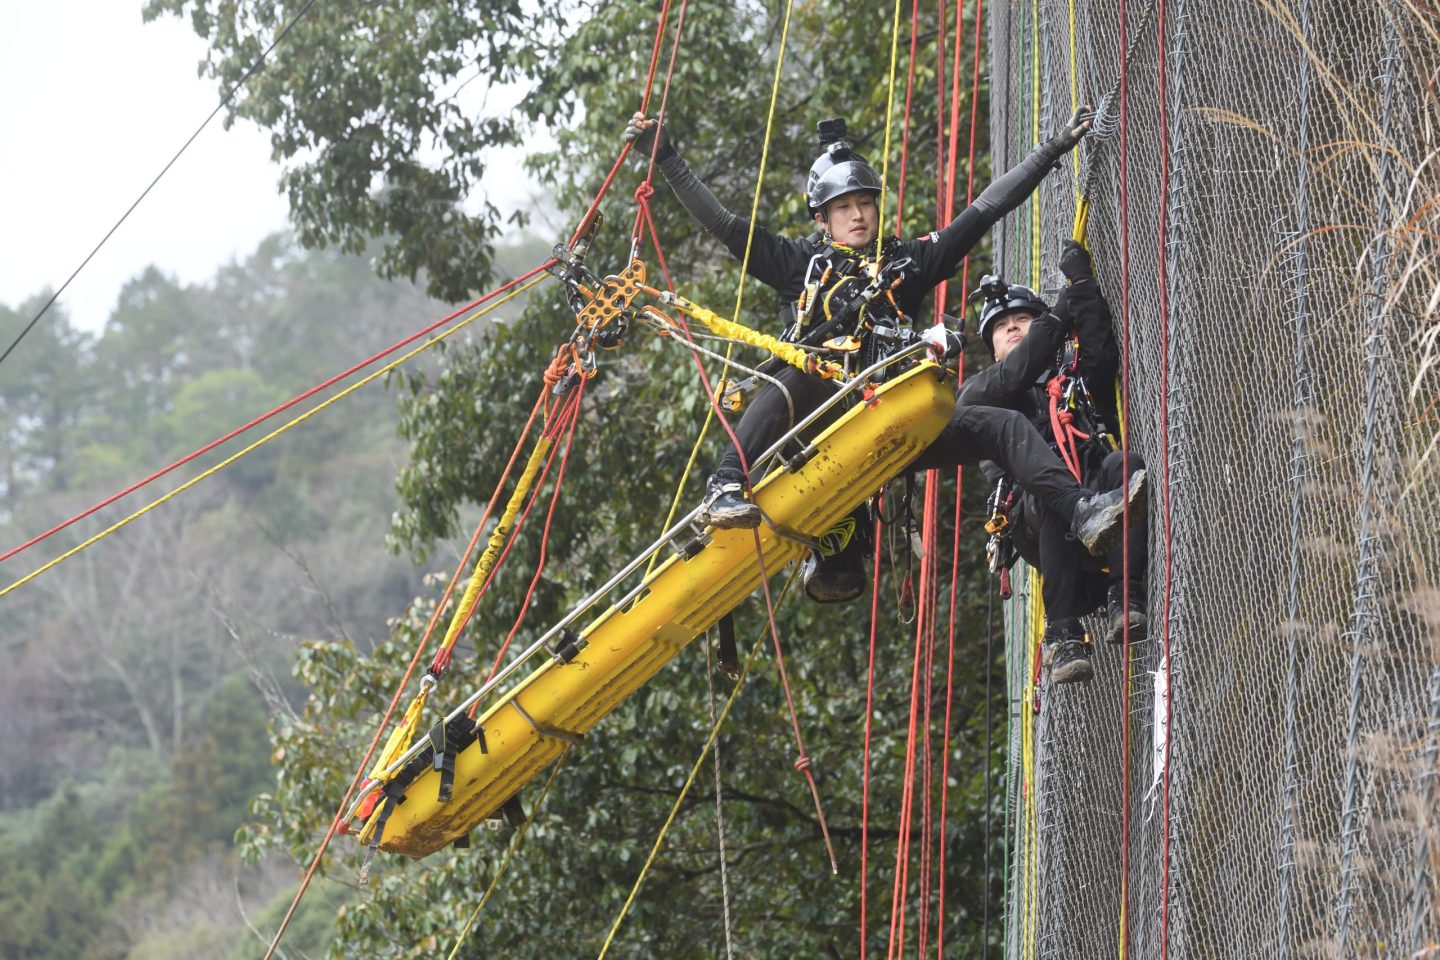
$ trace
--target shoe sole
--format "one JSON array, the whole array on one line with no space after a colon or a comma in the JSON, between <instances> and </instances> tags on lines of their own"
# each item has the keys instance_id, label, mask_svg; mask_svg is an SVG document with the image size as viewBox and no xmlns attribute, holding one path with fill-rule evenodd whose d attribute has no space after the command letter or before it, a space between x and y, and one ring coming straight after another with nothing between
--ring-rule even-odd
<instances>
[{"instance_id":1,"label":"shoe sole","mask_svg":"<svg viewBox=\"0 0 1440 960\"><path fill-rule=\"evenodd\" d=\"M1129 621L1129 630L1130 640L1134 642L1146 639L1148 628L1148 618L1143 614L1137 612L1131 614ZM1110 644L1121 644L1124 640L1124 625L1115 623L1111 628L1107 639Z\"/></svg>"},{"instance_id":2,"label":"shoe sole","mask_svg":"<svg viewBox=\"0 0 1440 960\"><path fill-rule=\"evenodd\" d=\"M1101 557L1106 556L1118 541L1122 533L1124 508L1128 504L1132 516L1143 515L1147 508L1147 496L1148 488L1146 471L1142 469L1132 474L1129 481L1125 503L1117 503L1106 512L1107 523L1091 542L1084 544L1091 555Z\"/></svg>"},{"instance_id":3,"label":"shoe sole","mask_svg":"<svg viewBox=\"0 0 1440 960\"><path fill-rule=\"evenodd\" d=\"M1093 678L1093 668L1090 660L1076 660L1051 669L1051 681L1058 684L1065 683L1088 682Z\"/></svg>"},{"instance_id":4,"label":"shoe sole","mask_svg":"<svg viewBox=\"0 0 1440 960\"><path fill-rule=\"evenodd\" d=\"M864 586L852 587L841 590L813 591L807 584L805 591L808 598L813 602L820 604L836 604L850 602L865 594Z\"/></svg>"},{"instance_id":5,"label":"shoe sole","mask_svg":"<svg viewBox=\"0 0 1440 960\"><path fill-rule=\"evenodd\" d=\"M759 510L754 511L727 515L723 514L716 515L712 514L703 515L699 518L701 522L717 529L757 529L761 522Z\"/></svg>"}]
</instances>

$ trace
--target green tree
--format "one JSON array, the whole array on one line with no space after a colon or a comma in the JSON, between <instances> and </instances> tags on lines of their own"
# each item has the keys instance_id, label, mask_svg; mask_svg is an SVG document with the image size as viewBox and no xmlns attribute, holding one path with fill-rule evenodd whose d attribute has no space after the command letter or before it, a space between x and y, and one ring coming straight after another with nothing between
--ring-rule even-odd
<instances>
[{"instance_id":1,"label":"green tree","mask_svg":"<svg viewBox=\"0 0 1440 960\"><path fill-rule=\"evenodd\" d=\"M617 154L623 121L638 105L658 5L609 0L541 9L419 0L382 8L316 7L285 41L235 111L270 128L303 244L382 242L381 272L427 276L432 292L458 299L489 286L488 242L502 227L484 203L460 212L487 167L489 150L543 127L557 146L530 161L557 207L576 221ZM723 741L735 904L750 957L826 956L851 952L856 935L860 760L867 655L864 613L788 604L781 613L793 680L843 868L832 880L781 709L782 697L764 660ZM806 5L795 11L774 127L767 142L766 114L784 7L772 1L690 7L679 70L668 101L673 135L698 171L729 206L747 212L762 152L770 148L760 219L778 229L809 232L799 188L813 153L813 121L846 113L859 145L879 165L887 127L889 21ZM524 958L590 954L598 947L709 724L706 671L698 645L614 713L568 766L475 938L487 954ZM547 570L525 613L533 635L656 534L705 410L691 360L675 344L636 333L588 387L582 431L550 538ZM406 504L391 527L395 547L421 559L458 533L490 493L541 387L541 370L574 323L557 290L535 294L522 316L444 352L436 367L401 378L402 431L413 450L397 481ZM295 674L311 693L303 710L271 722L281 767L275 791L260 798L246 846L309 855L427 618L429 599L415 603L371 656L351 642L326 640L302 647ZM448 943L499 863L504 836L415 865L382 863L374 897L352 905L341 919L332 955L427 956ZM618 956L714 956L721 934L710 787L692 799L621 936ZM888 619L881 650L871 884L888 891L909 699L909 631ZM973 902L980 885L979 773L989 761L978 741L984 659L962 651L951 810L949 870ZM221 81L235 80L262 48L277 14L271 4L152 0L149 12L186 14L211 47L209 70ZM539 521L530 522L477 617L445 690L458 692L480 675L520 612L539 552ZM739 269L660 189L653 204L672 272L691 297L730 313ZM603 207L608 219L591 259L602 274L623 266L639 162L625 172ZM454 91L470 80L513 83L523 91L518 109L497 120L463 116ZM905 232L932 227L936 188L911 171ZM961 572L960 624L983 623L982 574L969 562ZM952 915L952 948L978 953L978 910ZM916 114L910 156L934 157L939 130L934 116ZM742 320L772 329L774 297L751 283ZM887 595L906 574L904 549L886 565ZM917 63L917 90L935 89L934 60ZM752 636L765 619L753 600L738 615ZM700 456L691 485L718 455L718 432ZM884 896L873 897L872 936L884 929ZM336 871L355 867L359 851L340 847ZM891 177L901 152L898 117L892 130Z\"/></svg>"}]
</instances>

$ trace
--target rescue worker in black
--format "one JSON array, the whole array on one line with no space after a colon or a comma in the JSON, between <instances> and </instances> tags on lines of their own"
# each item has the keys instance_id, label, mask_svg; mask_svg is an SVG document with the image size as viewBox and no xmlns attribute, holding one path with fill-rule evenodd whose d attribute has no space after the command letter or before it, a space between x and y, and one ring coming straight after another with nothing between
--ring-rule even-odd
<instances>
[{"instance_id":1,"label":"rescue worker in black","mask_svg":"<svg viewBox=\"0 0 1440 960\"><path fill-rule=\"evenodd\" d=\"M1089 252L1078 242L1066 240L1059 265L1067 281L1052 308L1032 289L988 276L972 298L984 298L978 330L996 362L965 381L959 396L960 406L1007 407L1025 415L1051 444L1068 443L1063 455L1074 462L1086 487L1107 491L1144 468L1134 451L1127 456L1118 449L1119 419L1113 387L1120 362L1110 310L1096 280ZM1128 533L1129 590L1125 590L1126 544L1118 540L1101 563L1073 539L1065 519L1027 491L1012 502L1004 528L1018 554L1042 573L1046 623L1044 638L1053 683L1082 682L1092 678L1092 647L1080 619L1103 605L1107 607L1106 638L1120 643L1128 623L1131 639L1142 636L1146 626L1146 574L1148 542L1145 511L1132 509ZM1006 483L1005 469L988 461L981 466L993 483ZM1013 562L1013 552L1001 545L1002 562Z\"/></svg>"},{"instance_id":2,"label":"rescue worker in black","mask_svg":"<svg viewBox=\"0 0 1440 960\"><path fill-rule=\"evenodd\" d=\"M880 176L844 139L844 120L823 121L819 127L821 151L807 177L806 202L819 230L802 240L778 235L729 211L695 175L658 122L636 113L624 133L640 153L650 156L692 218L742 260L750 243L748 273L777 291L786 340L812 346L844 333L862 338L862 358L878 336L928 340L938 358L954 359L964 342L941 325L919 334L910 323L933 288L955 273L963 258L995 222L1022 203L1088 131L1093 113L1082 107L1063 129L990 185L944 229L907 242L892 236L879 240L878 198L883 188ZM1099 494L1077 485L1029 421L1012 409L957 408L956 414L937 442L916 460L917 469L990 459L997 462L1069 524L1083 544L1102 552L1116 535L1126 499L1143 490L1143 473L1131 488ZM734 430L741 450L729 447L707 485L701 520L719 528L753 528L761 522L759 507L747 500L745 467L833 393L831 383L783 364L747 403ZM863 594L866 580L860 542L844 534L825 557L812 554L804 570L805 592L816 602L845 602ZM827 308L849 296L841 289L865 284L888 268L897 271L893 310L835 317ZM865 524L841 524L852 531Z\"/></svg>"}]
</instances>

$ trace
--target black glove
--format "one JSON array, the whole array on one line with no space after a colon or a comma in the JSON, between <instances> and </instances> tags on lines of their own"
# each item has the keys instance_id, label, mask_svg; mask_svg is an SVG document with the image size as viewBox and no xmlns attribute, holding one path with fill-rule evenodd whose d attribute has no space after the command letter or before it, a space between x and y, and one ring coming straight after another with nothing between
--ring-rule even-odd
<instances>
[{"instance_id":1,"label":"black glove","mask_svg":"<svg viewBox=\"0 0 1440 960\"><path fill-rule=\"evenodd\" d=\"M1095 114L1094 109L1088 105L1078 107L1064 128L1048 141L1058 155L1068 152L1074 148L1091 128Z\"/></svg>"},{"instance_id":2,"label":"black glove","mask_svg":"<svg viewBox=\"0 0 1440 960\"><path fill-rule=\"evenodd\" d=\"M666 160L677 153L671 141L670 132L661 122L636 114L629 122L622 137L625 142L633 142L636 150L646 157L654 156L657 162ZM648 122L648 126L642 129L641 122ZM657 135L659 141L658 154L656 150Z\"/></svg>"},{"instance_id":3,"label":"black glove","mask_svg":"<svg viewBox=\"0 0 1440 960\"><path fill-rule=\"evenodd\" d=\"M1072 239L1067 239L1063 244L1058 267L1070 283L1076 283L1085 280L1094 279L1094 272L1090 253L1083 245Z\"/></svg>"}]
</instances>

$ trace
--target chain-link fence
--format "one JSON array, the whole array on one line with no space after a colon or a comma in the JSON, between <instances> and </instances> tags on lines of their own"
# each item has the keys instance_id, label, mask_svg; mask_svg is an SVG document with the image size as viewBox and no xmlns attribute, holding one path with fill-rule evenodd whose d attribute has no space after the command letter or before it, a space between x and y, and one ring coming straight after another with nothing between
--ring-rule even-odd
<instances>
[{"instance_id":1,"label":"chain-link fence","mask_svg":"<svg viewBox=\"0 0 1440 960\"><path fill-rule=\"evenodd\" d=\"M1091 684L1029 689L1034 632L1024 577L1007 612L1012 703L1006 945L1008 957L1440 957L1440 469L1437 352L1437 81L1440 21L1431 7L1400 0L1096 0L1039 0L991 6L991 131L996 170L1007 168L1083 101L1102 105L1094 135L1030 205L997 228L997 263L1007 277L1058 289L1056 258L1083 188L1092 200L1088 238L1128 356L1127 439L1151 467L1149 636L1125 649L1098 644Z\"/></svg>"}]
</instances>

